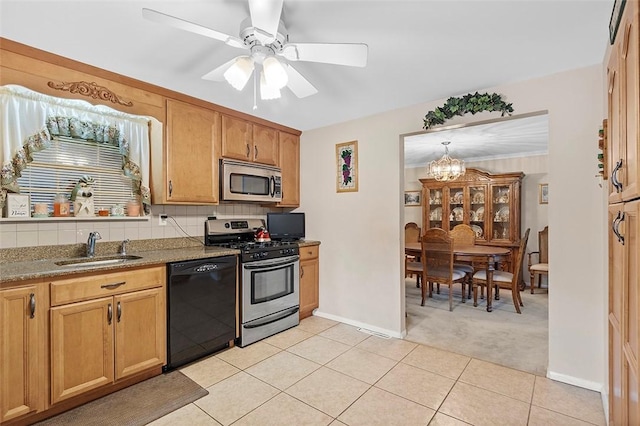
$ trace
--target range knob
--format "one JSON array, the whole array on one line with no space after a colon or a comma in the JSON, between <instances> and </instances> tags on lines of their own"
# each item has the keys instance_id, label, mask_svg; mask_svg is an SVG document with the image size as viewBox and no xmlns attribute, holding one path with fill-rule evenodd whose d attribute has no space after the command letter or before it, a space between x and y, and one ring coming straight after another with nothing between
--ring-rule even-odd
<instances>
[{"instance_id":1,"label":"range knob","mask_svg":"<svg viewBox=\"0 0 640 426\"><path fill-rule=\"evenodd\" d=\"M268 256L268 252L262 252L261 254L260 252L260 257L264 258Z\"/></svg>"}]
</instances>

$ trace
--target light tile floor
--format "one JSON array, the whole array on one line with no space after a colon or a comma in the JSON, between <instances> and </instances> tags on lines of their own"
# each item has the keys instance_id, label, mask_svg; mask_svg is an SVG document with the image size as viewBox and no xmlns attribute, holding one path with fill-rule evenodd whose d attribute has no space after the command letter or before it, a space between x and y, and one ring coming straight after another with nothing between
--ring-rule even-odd
<instances>
[{"instance_id":1,"label":"light tile floor","mask_svg":"<svg viewBox=\"0 0 640 426\"><path fill-rule=\"evenodd\" d=\"M151 423L155 426L167 425L436 425L606 425L600 394L531 374L434 348L398 339L386 339L364 333L353 327L318 317L311 317L302 321L299 326L244 348L232 348L182 368L182 372L208 390L208 395Z\"/></svg>"}]
</instances>

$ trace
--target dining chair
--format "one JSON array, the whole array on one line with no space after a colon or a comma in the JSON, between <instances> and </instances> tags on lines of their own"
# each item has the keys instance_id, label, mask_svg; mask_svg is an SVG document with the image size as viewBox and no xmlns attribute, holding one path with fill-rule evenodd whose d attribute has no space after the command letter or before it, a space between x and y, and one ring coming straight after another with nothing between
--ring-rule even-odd
<instances>
[{"instance_id":1,"label":"dining chair","mask_svg":"<svg viewBox=\"0 0 640 426\"><path fill-rule=\"evenodd\" d=\"M520 241L518 254L515 265L514 273L497 270L493 272L493 282L495 289L495 299L499 300L499 288L511 289L513 301L517 313L521 314L520 306L524 306L522 300L520 293L519 284L522 271L522 263L530 231L529 227ZM477 271L473 276L473 280L474 306L477 305L477 286L486 287L486 269Z\"/></svg>"},{"instance_id":2,"label":"dining chair","mask_svg":"<svg viewBox=\"0 0 640 426\"><path fill-rule=\"evenodd\" d=\"M459 224L449 231L449 235L453 240L454 245L475 245L476 234L471 226L464 224ZM465 258L461 257L457 257L453 266L457 269L462 270L466 273L466 283L468 286L468 294L467 298L471 300L472 278L475 270L472 264L473 259L470 257ZM439 294L439 287L437 290Z\"/></svg>"},{"instance_id":3,"label":"dining chair","mask_svg":"<svg viewBox=\"0 0 640 426\"><path fill-rule=\"evenodd\" d=\"M421 228L414 222L410 222L405 225L405 242L419 242L420 240ZM419 287L419 280L418 273L408 270L407 267L408 263L417 261L415 256L405 254L405 278L415 275L417 280L416 286Z\"/></svg>"},{"instance_id":4,"label":"dining chair","mask_svg":"<svg viewBox=\"0 0 640 426\"><path fill-rule=\"evenodd\" d=\"M452 311L453 307L453 293L452 288L454 283L460 283L462 287L462 303L466 303L465 292L465 272L458 269L454 268L454 262L453 241L446 231L440 228L429 228L423 235L421 239L421 262L409 262L410 269L421 274L422 288L422 295L421 306L424 306L427 293L432 297L433 287L433 283L442 284L449 286L449 310Z\"/></svg>"},{"instance_id":5,"label":"dining chair","mask_svg":"<svg viewBox=\"0 0 640 426\"><path fill-rule=\"evenodd\" d=\"M549 267L548 262L548 225L543 230L538 232L538 251L533 251L528 254L528 268L530 275L531 294L534 294L534 289L536 278L538 279L537 285L539 289L541 287L542 275L546 275L548 280ZM536 254L538 255L538 263L532 263L532 256Z\"/></svg>"}]
</instances>

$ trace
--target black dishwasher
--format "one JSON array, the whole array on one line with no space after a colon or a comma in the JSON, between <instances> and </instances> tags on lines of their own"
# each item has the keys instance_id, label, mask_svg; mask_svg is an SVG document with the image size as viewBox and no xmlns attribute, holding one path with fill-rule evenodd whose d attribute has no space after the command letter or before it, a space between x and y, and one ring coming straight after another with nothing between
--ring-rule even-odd
<instances>
[{"instance_id":1,"label":"black dishwasher","mask_svg":"<svg viewBox=\"0 0 640 426\"><path fill-rule=\"evenodd\" d=\"M167 263L167 364L163 371L175 368L227 347L236 336L236 289L237 261L236 256L225 256L189 261Z\"/></svg>"}]
</instances>

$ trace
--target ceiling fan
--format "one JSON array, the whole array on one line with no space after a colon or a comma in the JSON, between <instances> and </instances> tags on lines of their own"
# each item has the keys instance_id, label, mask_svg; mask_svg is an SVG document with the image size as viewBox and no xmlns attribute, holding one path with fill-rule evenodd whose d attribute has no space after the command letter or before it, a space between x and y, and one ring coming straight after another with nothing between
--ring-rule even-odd
<instances>
[{"instance_id":1,"label":"ceiling fan","mask_svg":"<svg viewBox=\"0 0 640 426\"><path fill-rule=\"evenodd\" d=\"M232 36L194 23L147 8L142 9L143 17L154 22L164 24L222 41L230 46L249 51L245 54L234 58L204 75L203 79L215 81L226 81L238 90L243 90L255 69L256 83L259 75L261 100L280 98L280 89L286 86L300 99L314 94L319 91L288 62L304 61L360 67L366 67L368 48L366 44L358 43L294 43L289 41L289 35L281 19L283 0L249 0L250 16L241 23L239 37ZM256 64L260 65L263 70L256 70Z\"/></svg>"}]
</instances>

